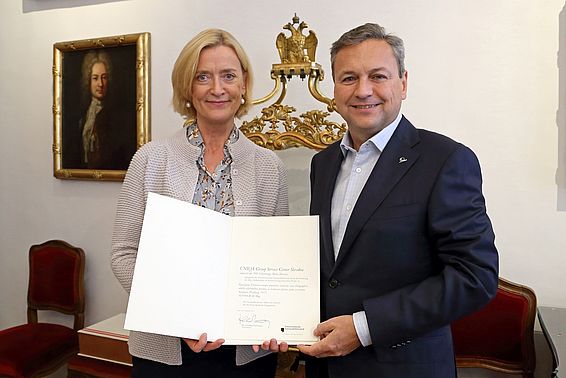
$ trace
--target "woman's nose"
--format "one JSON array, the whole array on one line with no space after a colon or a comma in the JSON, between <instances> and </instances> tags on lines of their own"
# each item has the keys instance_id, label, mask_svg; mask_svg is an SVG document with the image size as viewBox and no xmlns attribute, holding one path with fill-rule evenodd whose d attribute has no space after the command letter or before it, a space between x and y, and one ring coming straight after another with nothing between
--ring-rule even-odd
<instances>
[{"instance_id":1,"label":"woman's nose","mask_svg":"<svg viewBox=\"0 0 566 378\"><path fill-rule=\"evenodd\" d=\"M212 87L211 89L213 94L222 94L223 92L223 88L222 81L219 79L221 78L214 77L212 81Z\"/></svg>"}]
</instances>

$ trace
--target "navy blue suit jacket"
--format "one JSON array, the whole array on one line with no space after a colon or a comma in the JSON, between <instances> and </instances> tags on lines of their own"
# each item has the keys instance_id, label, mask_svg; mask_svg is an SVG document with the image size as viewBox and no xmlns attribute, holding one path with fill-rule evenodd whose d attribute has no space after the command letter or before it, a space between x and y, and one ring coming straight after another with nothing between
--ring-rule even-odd
<instances>
[{"instance_id":1,"label":"navy blue suit jacket","mask_svg":"<svg viewBox=\"0 0 566 378\"><path fill-rule=\"evenodd\" d=\"M337 259L334 260L331 224L331 202L336 179L343 157L337 142L313 157L311 164L311 214L320 215L321 255L321 312L322 320L363 310L367 316L372 342L371 346L358 348L348 356L307 361L307 376L316 378L319 364L327 364L330 377L444 378L456 376L450 325L452 321L476 310L488 303L495 295L498 283L498 257L491 223L486 213L480 166L474 153L467 147L439 134L415 128L404 116L375 166L352 212Z\"/></svg>"}]
</instances>

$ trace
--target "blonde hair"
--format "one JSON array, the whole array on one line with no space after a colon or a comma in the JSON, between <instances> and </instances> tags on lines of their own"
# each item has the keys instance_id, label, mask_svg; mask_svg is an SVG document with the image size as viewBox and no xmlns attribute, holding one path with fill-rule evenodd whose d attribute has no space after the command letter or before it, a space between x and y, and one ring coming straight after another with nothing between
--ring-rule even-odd
<instances>
[{"instance_id":1,"label":"blonde hair","mask_svg":"<svg viewBox=\"0 0 566 378\"><path fill-rule=\"evenodd\" d=\"M223 45L232 48L240 61L241 67L245 77L245 85L244 104L241 104L235 116L239 118L247 113L252 104L252 92L253 78L251 66L247 55L238 41L229 33L220 29L205 29L187 43L180 53L174 65L171 80L172 80L173 92L172 104L175 111L184 117L190 120L196 119L196 115L194 107L187 108L186 104L192 98L192 86L195 76L201 52L204 48Z\"/></svg>"}]
</instances>

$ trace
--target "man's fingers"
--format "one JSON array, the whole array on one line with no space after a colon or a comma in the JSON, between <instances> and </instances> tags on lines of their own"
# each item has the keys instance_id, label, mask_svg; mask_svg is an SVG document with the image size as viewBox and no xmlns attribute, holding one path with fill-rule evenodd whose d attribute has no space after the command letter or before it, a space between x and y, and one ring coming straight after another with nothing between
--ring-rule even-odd
<instances>
[{"instance_id":1,"label":"man's fingers","mask_svg":"<svg viewBox=\"0 0 566 378\"><path fill-rule=\"evenodd\" d=\"M319 357L320 349L320 341L316 343L311 345L298 345L298 348L300 352L310 356L317 357Z\"/></svg>"},{"instance_id":2,"label":"man's fingers","mask_svg":"<svg viewBox=\"0 0 566 378\"><path fill-rule=\"evenodd\" d=\"M333 319L331 319L318 324L313 333L315 336L320 337L324 337L329 333L335 328L335 323L334 325Z\"/></svg>"}]
</instances>

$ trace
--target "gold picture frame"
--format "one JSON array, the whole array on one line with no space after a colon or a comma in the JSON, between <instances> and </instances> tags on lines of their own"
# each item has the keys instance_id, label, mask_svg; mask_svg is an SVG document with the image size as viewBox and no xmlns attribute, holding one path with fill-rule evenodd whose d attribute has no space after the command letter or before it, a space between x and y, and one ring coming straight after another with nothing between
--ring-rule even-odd
<instances>
[{"instance_id":1,"label":"gold picture frame","mask_svg":"<svg viewBox=\"0 0 566 378\"><path fill-rule=\"evenodd\" d=\"M150 33L140 33L55 43L53 49L53 166L55 178L70 179L112 181L122 181L131 158L137 149L150 140L150 105L149 101L150 75Z\"/></svg>"}]
</instances>

